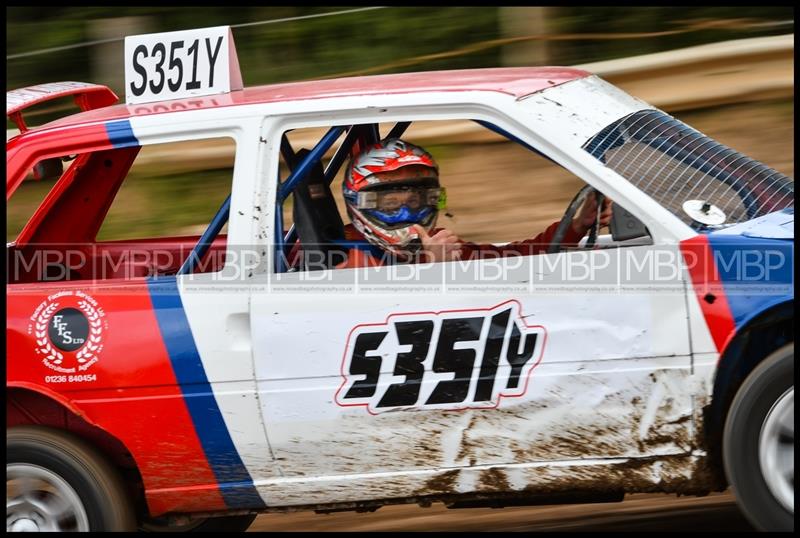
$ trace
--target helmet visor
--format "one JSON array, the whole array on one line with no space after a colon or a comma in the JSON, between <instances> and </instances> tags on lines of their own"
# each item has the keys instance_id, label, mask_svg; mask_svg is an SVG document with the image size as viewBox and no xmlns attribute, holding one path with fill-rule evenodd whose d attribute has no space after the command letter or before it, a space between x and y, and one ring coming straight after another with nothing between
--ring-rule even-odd
<instances>
[{"instance_id":1,"label":"helmet visor","mask_svg":"<svg viewBox=\"0 0 800 538\"><path fill-rule=\"evenodd\" d=\"M441 188L437 187L404 186L386 189L358 192L356 208L361 209L369 209L378 211L382 213L389 214L400 211L404 207L416 211L425 207L437 208L441 195Z\"/></svg>"}]
</instances>

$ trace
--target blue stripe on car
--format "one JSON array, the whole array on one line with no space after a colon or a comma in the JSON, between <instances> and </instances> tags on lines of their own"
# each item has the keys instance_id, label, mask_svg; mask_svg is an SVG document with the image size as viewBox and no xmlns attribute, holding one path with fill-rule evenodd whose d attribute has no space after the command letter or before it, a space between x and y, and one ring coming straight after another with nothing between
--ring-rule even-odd
<instances>
[{"instance_id":1,"label":"blue stripe on car","mask_svg":"<svg viewBox=\"0 0 800 538\"><path fill-rule=\"evenodd\" d=\"M134 134L129 120L125 120L113 121L105 123L105 127L110 141L115 148L119 148L135 146L139 146L140 144Z\"/></svg>"},{"instance_id":2,"label":"blue stripe on car","mask_svg":"<svg viewBox=\"0 0 800 538\"><path fill-rule=\"evenodd\" d=\"M233 443L208 380L187 319L178 290L175 276L148 279L148 288L155 313L172 366L194 424L199 439L209 463L217 479L223 499L230 508L261 508L265 506L254 485L251 477L244 465Z\"/></svg>"}]
</instances>

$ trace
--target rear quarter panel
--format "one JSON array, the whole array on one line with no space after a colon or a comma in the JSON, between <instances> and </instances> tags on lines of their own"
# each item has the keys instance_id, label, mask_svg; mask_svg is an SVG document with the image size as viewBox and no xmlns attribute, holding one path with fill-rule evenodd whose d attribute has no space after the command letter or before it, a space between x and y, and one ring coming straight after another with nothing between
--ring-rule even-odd
<instances>
[{"instance_id":1,"label":"rear quarter panel","mask_svg":"<svg viewBox=\"0 0 800 538\"><path fill-rule=\"evenodd\" d=\"M142 475L151 512L225 509L224 503L215 478L197 436L181 390L177 383L145 279L119 283L64 282L28 285L11 285L7 287L7 386L27 388L57 398L78 412L83 419L101 428L121 441L133 457ZM93 356L84 355L82 363L77 352L59 350L50 344L49 337L42 338L42 327L51 328L53 315L64 308L89 310L90 327L96 329Z\"/></svg>"}]
</instances>

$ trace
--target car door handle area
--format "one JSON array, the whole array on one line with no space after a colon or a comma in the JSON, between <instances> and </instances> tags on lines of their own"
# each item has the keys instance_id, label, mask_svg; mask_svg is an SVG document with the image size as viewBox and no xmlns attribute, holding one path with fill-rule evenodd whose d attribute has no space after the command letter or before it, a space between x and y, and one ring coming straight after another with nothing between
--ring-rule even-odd
<instances>
[{"instance_id":1,"label":"car door handle area","mask_svg":"<svg viewBox=\"0 0 800 538\"><path fill-rule=\"evenodd\" d=\"M235 313L227 316L226 319L225 328L231 351L247 351L251 349L252 345L250 322L250 313Z\"/></svg>"}]
</instances>

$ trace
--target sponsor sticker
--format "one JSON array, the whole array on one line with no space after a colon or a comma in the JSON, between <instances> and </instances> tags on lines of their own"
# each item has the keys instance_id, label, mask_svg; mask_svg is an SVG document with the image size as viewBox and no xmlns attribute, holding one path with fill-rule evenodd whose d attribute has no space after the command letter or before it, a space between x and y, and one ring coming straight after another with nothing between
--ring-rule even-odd
<instances>
[{"instance_id":1,"label":"sponsor sticker","mask_svg":"<svg viewBox=\"0 0 800 538\"><path fill-rule=\"evenodd\" d=\"M47 375L45 381L51 383L96 381L96 374L83 374L99 360L104 346L104 336L108 326L104 311L93 297L81 291L62 291L47 297L35 310L29 319L28 332L35 339L35 351L45 366L63 375Z\"/></svg>"}]
</instances>

